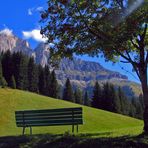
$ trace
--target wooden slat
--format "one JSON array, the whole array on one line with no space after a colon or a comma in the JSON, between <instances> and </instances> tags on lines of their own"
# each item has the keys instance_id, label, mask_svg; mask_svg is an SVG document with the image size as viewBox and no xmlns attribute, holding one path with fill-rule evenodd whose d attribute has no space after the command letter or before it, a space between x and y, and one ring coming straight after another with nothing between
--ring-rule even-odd
<instances>
[{"instance_id":1,"label":"wooden slat","mask_svg":"<svg viewBox=\"0 0 148 148\"><path fill-rule=\"evenodd\" d=\"M28 110L20 111L16 111L16 114L23 113L23 112L28 113L49 113L47 112L51 113L58 112L62 112L73 111L71 110L76 111L80 111L83 109L79 107L80 108L67 108L55 109L51 109L37 110Z\"/></svg>"},{"instance_id":2,"label":"wooden slat","mask_svg":"<svg viewBox=\"0 0 148 148\"><path fill-rule=\"evenodd\" d=\"M18 127L37 126L48 126L65 125L82 124L83 124L82 115L82 108L60 108L62 109L58 109L34 110L16 111L15 114L16 119L16 123Z\"/></svg>"},{"instance_id":3,"label":"wooden slat","mask_svg":"<svg viewBox=\"0 0 148 148\"><path fill-rule=\"evenodd\" d=\"M52 124L56 124L69 123L77 123L82 122L82 119L78 119L72 120L73 119L70 119L66 120L46 120L40 121L42 120L34 121L25 121L25 123L23 124L23 122L17 122L19 121L15 122L19 125L20 124L25 125L24 124L26 125L31 124L42 124L46 123L44 124L48 123L49 125Z\"/></svg>"},{"instance_id":4,"label":"wooden slat","mask_svg":"<svg viewBox=\"0 0 148 148\"><path fill-rule=\"evenodd\" d=\"M33 119L31 120L36 120L36 119L40 120L51 119L49 120L54 119L72 119L72 115L67 115L69 116L51 116L53 117L45 116L38 116L30 117L26 117L24 118L26 122L26 120L28 120ZM82 115L74 115L74 118L82 118ZM16 120L18 121L19 120L23 120L23 118L24 117L17 117Z\"/></svg>"},{"instance_id":5,"label":"wooden slat","mask_svg":"<svg viewBox=\"0 0 148 148\"><path fill-rule=\"evenodd\" d=\"M71 115L72 114L72 110L71 112L66 112L52 113L32 113L28 114L25 112L21 113L17 114L14 115L17 117L21 117L23 114L24 113L24 117L28 117L31 116L29 117L33 116L31 117L36 116L58 116L67 115ZM74 112L75 116L77 114L82 114L82 112L78 111L79 112Z\"/></svg>"},{"instance_id":6,"label":"wooden slat","mask_svg":"<svg viewBox=\"0 0 148 148\"><path fill-rule=\"evenodd\" d=\"M79 124L83 124L83 122L78 122L80 123L76 122L78 123L68 122L70 123L66 122L68 123L63 123L57 124L59 123L51 124L47 123L37 124L31 124L25 125L25 127L36 126L53 126L66 125L70 125L74 124L75 125ZM16 126L20 127L24 127L24 125L22 124L20 124Z\"/></svg>"}]
</instances>

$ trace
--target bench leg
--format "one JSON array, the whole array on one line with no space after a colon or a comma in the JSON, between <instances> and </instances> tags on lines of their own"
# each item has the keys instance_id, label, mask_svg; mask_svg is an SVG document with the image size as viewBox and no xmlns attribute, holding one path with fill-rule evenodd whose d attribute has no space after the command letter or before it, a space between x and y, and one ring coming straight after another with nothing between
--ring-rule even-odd
<instances>
[{"instance_id":1,"label":"bench leg","mask_svg":"<svg viewBox=\"0 0 148 148\"><path fill-rule=\"evenodd\" d=\"M24 135L25 131L25 127L23 127L23 130L22 135Z\"/></svg>"},{"instance_id":2,"label":"bench leg","mask_svg":"<svg viewBox=\"0 0 148 148\"><path fill-rule=\"evenodd\" d=\"M74 125L72 125L72 133L74 133Z\"/></svg>"},{"instance_id":3,"label":"bench leg","mask_svg":"<svg viewBox=\"0 0 148 148\"><path fill-rule=\"evenodd\" d=\"M77 134L78 132L78 124L77 126Z\"/></svg>"},{"instance_id":4,"label":"bench leg","mask_svg":"<svg viewBox=\"0 0 148 148\"><path fill-rule=\"evenodd\" d=\"M30 135L32 135L32 127L30 127Z\"/></svg>"}]
</instances>

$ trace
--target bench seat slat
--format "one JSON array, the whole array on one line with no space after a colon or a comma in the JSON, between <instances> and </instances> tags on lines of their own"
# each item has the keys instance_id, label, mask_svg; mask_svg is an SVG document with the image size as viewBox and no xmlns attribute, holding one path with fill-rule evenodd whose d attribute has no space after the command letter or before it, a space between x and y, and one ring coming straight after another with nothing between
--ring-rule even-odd
<instances>
[{"instance_id":1,"label":"bench seat slat","mask_svg":"<svg viewBox=\"0 0 148 148\"><path fill-rule=\"evenodd\" d=\"M83 124L83 122L75 123L71 122L67 123L69 122L65 123L63 123L57 124L59 123L51 124L47 123L41 124L29 124L25 126L25 127L36 126L53 126L66 125L72 125ZM18 125L18 127L24 127L24 126L25 125L22 124Z\"/></svg>"},{"instance_id":2,"label":"bench seat slat","mask_svg":"<svg viewBox=\"0 0 148 148\"><path fill-rule=\"evenodd\" d=\"M51 109L37 110L25 110L25 114L26 113L46 113L50 112L48 113L61 112L74 111L80 111L83 109L80 107L78 108L65 108L55 109ZM16 111L16 114L23 113L24 111Z\"/></svg>"},{"instance_id":3,"label":"bench seat slat","mask_svg":"<svg viewBox=\"0 0 148 148\"><path fill-rule=\"evenodd\" d=\"M50 123L48 124L52 123L50 124L55 123L62 123L66 122L64 123L69 122L76 122L74 123L82 121L82 119L73 119L75 120L71 119L69 119L65 120L67 119L64 119L60 120L40 120L34 121L36 120L31 121L31 120L23 122L23 121L18 122L20 121L15 122L18 124L24 124L22 123L27 124L32 124L36 123L34 124L41 123Z\"/></svg>"},{"instance_id":4,"label":"bench seat slat","mask_svg":"<svg viewBox=\"0 0 148 148\"><path fill-rule=\"evenodd\" d=\"M26 120L24 121L31 120L42 120L51 119L49 120L54 119L70 119L74 118L74 119L78 118L82 118L82 115L77 115L71 116L73 115L70 115L66 116L32 116L34 117L30 116L32 117L28 116L30 117L27 116L23 118L24 117L18 117L17 116L16 121L20 121L23 120L21 121Z\"/></svg>"},{"instance_id":5,"label":"bench seat slat","mask_svg":"<svg viewBox=\"0 0 148 148\"><path fill-rule=\"evenodd\" d=\"M55 122L56 124L57 122L62 123L64 121L65 122L69 122L69 121L73 122L77 122L78 120L82 120L82 118L77 118L75 119L63 119L65 120L61 119L63 120L59 119L54 120L56 119L52 120L48 119L41 120L39 119L33 120L25 120L25 122L23 120L19 120L15 122L18 124L23 124L24 122L24 124L31 123L39 123L37 122L42 123L46 122L53 123Z\"/></svg>"},{"instance_id":6,"label":"bench seat slat","mask_svg":"<svg viewBox=\"0 0 148 148\"><path fill-rule=\"evenodd\" d=\"M23 117L27 117L31 116L29 117L34 116L57 116L55 115L59 116L62 115L60 116L65 115L72 115L72 111L70 112L66 112L52 113L33 113L27 114L24 110L24 113L21 113L17 114L16 112L16 117L20 117L25 116ZM73 112L74 115L81 114L83 113L79 111L80 112Z\"/></svg>"}]
</instances>

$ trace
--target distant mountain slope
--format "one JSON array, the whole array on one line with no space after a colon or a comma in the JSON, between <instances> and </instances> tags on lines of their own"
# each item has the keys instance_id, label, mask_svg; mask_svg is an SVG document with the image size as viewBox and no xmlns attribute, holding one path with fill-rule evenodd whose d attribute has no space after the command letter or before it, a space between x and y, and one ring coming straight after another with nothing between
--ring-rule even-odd
<instances>
[{"instance_id":1,"label":"distant mountain slope","mask_svg":"<svg viewBox=\"0 0 148 148\"><path fill-rule=\"evenodd\" d=\"M58 108L79 107L83 107L83 118L84 124L79 126L79 133L92 133L111 132L117 132L118 136L121 134L126 135L134 133L140 133L142 130L143 122L140 120L125 116L118 114L113 113L102 110L97 109L72 103L62 100L55 99L43 96L28 92L18 90L10 89L0 89L0 114L1 112L0 119L0 136L17 135L21 135L22 133L22 128L20 128L16 127L15 118L15 111L18 110L25 110L46 109ZM45 127L33 127L33 134L41 134L45 133L58 134L63 133L67 131L71 131L71 126L49 126ZM29 134L29 130L27 130L28 135Z\"/></svg>"},{"instance_id":2,"label":"distant mountain slope","mask_svg":"<svg viewBox=\"0 0 148 148\"><path fill-rule=\"evenodd\" d=\"M128 96L134 95L134 92L137 96L138 95L142 92L141 91L140 85L137 84L133 82L128 81L128 80L127 76L123 75L118 72L113 71L105 69L104 67L99 64L100 63L86 61L75 58L72 61L68 59L63 59L60 64L59 69L56 70L57 77L60 85L62 86L65 84L65 80L69 77L74 87L79 87L83 89L87 89L90 93L91 94L95 81L99 81L101 83L105 83L103 82L109 81L117 85L120 85L125 91ZM40 63L43 67L44 66L49 63L48 62L49 54L48 45L46 44L40 43L34 50L30 48L29 44L27 41L20 39L11 33L6 30L4 31L0 31L0 51L6 52L8 49L12 52L17 51L21 51L30 56L34 56L36 63Z\"/></svg>"}]
</instances>

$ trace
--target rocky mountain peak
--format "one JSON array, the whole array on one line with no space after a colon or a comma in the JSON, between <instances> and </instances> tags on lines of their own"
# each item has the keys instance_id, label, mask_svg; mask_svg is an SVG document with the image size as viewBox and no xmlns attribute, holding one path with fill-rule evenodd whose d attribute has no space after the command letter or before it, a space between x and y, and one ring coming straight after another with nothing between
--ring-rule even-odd
<instances>
[{"instance_id":1,"label":"rocky mountain peak","mask_svg":"<svg viewBox=\"0 0 148 148\"><path fill-rule=\"evenodd\" d=\"M11 50L9 51L13 52L21 51L28 55L31 55L32 53L32 49L30 47L29 43L25 40L19 38L15 36L12 32L12 30L6 29L2 30L0 32L0 52L3 52L1 51L6 52L7 50Z\"/></svg>"},{"instance_id":2,"label":"rocky mountain peak","mask_svg":"<svg viewBox=\"0 0 148 148\"><path fill-rule=\"evenodd\" d=\"M48 64L49 52L48 48L50 47L46 44L42 43L40 43L34 50L36 57L36 62L41 64L43 67L47 64Z\"/></svg>"}]
</instances>

